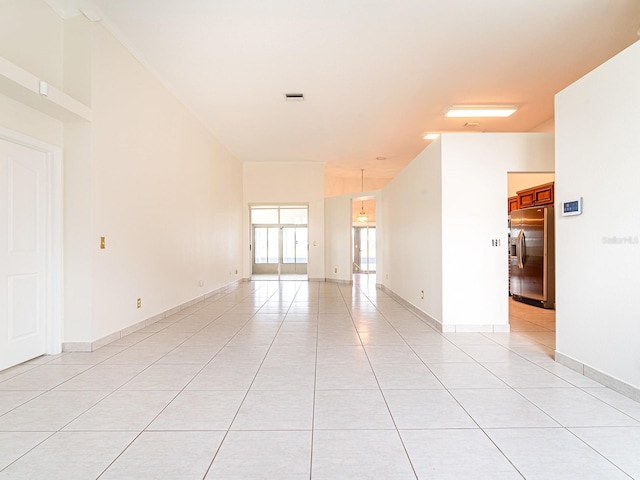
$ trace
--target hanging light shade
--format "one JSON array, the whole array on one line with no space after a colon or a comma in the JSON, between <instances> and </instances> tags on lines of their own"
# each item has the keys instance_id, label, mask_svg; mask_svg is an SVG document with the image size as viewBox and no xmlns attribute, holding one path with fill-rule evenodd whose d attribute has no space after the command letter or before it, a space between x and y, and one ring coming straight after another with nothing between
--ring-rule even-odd
<instances>
[{"instance_id":1,"label":"hanging light shade","mask_svg":"<svg viewBox=\"0 0 640 480\"><path fill-rule=\"evenodd\" d=\"M364 202L365 201L361 200L361 210L359 214L355 219L359 222L366 222L368 221L368 217L364 209ZM361 169L361 188L362 194L364 191L364 169Z\"/></svg>"}]
</instances>

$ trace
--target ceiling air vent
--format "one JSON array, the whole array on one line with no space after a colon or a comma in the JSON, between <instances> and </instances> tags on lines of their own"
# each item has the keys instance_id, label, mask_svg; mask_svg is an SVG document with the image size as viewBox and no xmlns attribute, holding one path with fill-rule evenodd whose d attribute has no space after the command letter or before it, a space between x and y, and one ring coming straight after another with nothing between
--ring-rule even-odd
<instances>
[{"instance_id":1,"label":"ceiling air vent","mask_svg":"<svg viewBox=\"0 0 640 480\"><path fill-rule=\"evenodd\" d=\"M304 94L302 93L285 93L285 100L292 101L300 101L304 100Z\"/></svg>"}]
</instances>

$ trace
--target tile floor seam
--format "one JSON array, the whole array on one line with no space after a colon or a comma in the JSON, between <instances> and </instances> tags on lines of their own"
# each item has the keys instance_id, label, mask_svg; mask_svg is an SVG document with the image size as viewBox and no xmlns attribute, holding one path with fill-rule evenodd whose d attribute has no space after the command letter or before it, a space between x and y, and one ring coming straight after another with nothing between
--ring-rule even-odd
<instances>
[{"instance_id":1,"label":"tile floor seam","mask_svg":"<svg viewBox=\"0 0 640 480\"><path fill-rule=\"evenodd\" d=\"M512 352L520 357L524 360L542 369L560 379L568 383L574 387L581 389L581 387L573 383L569 380L564 379L556 373L535 362L534 362L518 353L518 352L511 349L500 344L493 339L483 334L484 337L490 340L496 344ZM490 363L489 361L484 363ZM562 386L557 388L563 388Z\"/></svg>"},{"instance_id":2,"label":"tile floor seam","mask_svg":"<svg viewBox=\"0 0 640 480\"><path fill-rule=\"evenodd\" d=\"M51 433L48 436L29 449L24 453L4 467L0 469L0 473L11 467L14 464L34 450L39 446L43 444L48 440L58 433L59 432L42 432L45 433Z\"/></svg>"},{"instance_id":3,"label":"tile floor seam","mask_svg":"<svg viewBox=\"0 0 640 480\"><path fill-rule=\"evenodd\" d=\"M3 458L0 447L0 477L44 473L47 466L40 459L65 464L51 456L67 440L78 446L70 459L92 451L78 443L88 438L90 446L105 439L112 447L100 448L90 468L68 463L69 472L90 472L91 479L118 476L132 466L157 472L160 451L168 458L167 441L182 440L197 447L194 454L178 447L177 462L197 459L197 478L210 478L224 472L259 473L253 479L282 467L265 456L257 465L251 458L263 450L296 460L298 478L373 478L365 472L393 472L413 479L460 473L456 478L537 478L545 472L545 478L630 478L640 475L634 449L640 442L640 409L631 400L552 363L551 337L544 331L547 326L520 325L533 331L502 334L475 333L442 334L372 285L354 283L350 286L316 283L273 282L269 285L241 285L222 296L210 299L156 331L114 354L112 349L87 359L95 363L52 363L70 353L39 363L0 383L23 376L15 385L33 386L47 372L72 375L62 383L76 381L77 390L57 390L59 383L43 391L0 391L1 442L20 441ZM77 383L76 378L159 333L158 342L168 340L171 348L159 358L145 361L143 369L117 388L97 391L85 390L97 385L89 374L85 388ZM125 390L121 388L150 367L162 365L190 379L178 389L167 388L174 380L154 384L155 398L134 409L123 403L130 418L96 425L99 429L64 430L96 407L93 417L119 404L116 399L142 399L147 389ZM195 378L217 358L222 360L224 352L232 352L221 364L225 371L261 358L249 385L236 390L220 390L236 383L193 383ZM434 409L438 395L447 395L453 404L469 422L433 422L430 415L413 424L393 415L395 398L402 399L401 408ZM230 407L216 414L216 423L209 423L203 412L175 417L152 430L152 425L182 394L211 391L211 395L184 397L187 402L200 397L199 409L225 401ZM326 424L316 413L318 396L334 390L340 400L366 399L354 413L362 418L350 426L337 420L342 413L329 413ZM305 395L288 395L300 384L310 382L311 406L310 430L290 421L287 409ZM214 335L226 340L208 357L198 351L181 353L180 347L213 324L211 340L217 345ZM328 383L321 389L321 375L337 375L342 370L350 372L341 390ZM459 441L485 455L472 464L463 450L449 458ZM55 391L53 417L38 412L48 402L42 397ZM359 381L360 359L365 360L373 388ZM195 329L172 337L164 330L185 320L184 329ZM152 408L139 422L129 414L151 404ZM69 407L63 403L78 391L89 392ZM165 478L184 478L179 467L165 471ZM237 417L250 402L252 413L240 424ZM143 424L140 428L107 430L108 426ZM56 430L28 431L33 426L55 426ZM254 414L275 411L265 423ZM269 373L266 383L255 384L260 372ZM265 410L252 410L265 399L272 403ZM176 363L159 363L174 351ZM75 425L91 427L92 416ZM270 356L276 371L265 371ZM70 368L51 369L51 365L77 365ZM291 368L299 361L312 368ZM307 400L295 412L307 412ZM537 418L548 418L556 425L547 425ZM378 414L390 419L388 423L378 422ZM376 454L392 463L378 463ZM513 408L504 404L509 398L515 401ZM74 375L70 374L82 366L88 367ZM203 390L186 390L190 384ZM501 386L483 379L497 379ZM258 396L248 403L252 391ZM473 399L495 399L490 403Z\"/></svg>"},{"instance_id":4,"label":"tile floor seam","mask_svg":"<svg viewBox=\"0 0 640 480\"><path fill-rule=\"evenodd\" d=\"M422 363L440 383L443 388L460 407L465 413L475 424L478 429L482 429L474 417L468 412L455 396L451 392L438 376L434 373L427 363L422 360L413 347L407 342L402 333L397 330L394 325L391 324L384 314L385 313L379 312L388 324L389 323L392 327L400 336L411 351L420 359ZM385 395L383 390L381 389L382 394L385 399L385 403L391 415L397 430L397 426L394 419L390 409ZM406 452L406 447L403 441L403 446ZM366 353L366 348L363 344L363 348L365 348L365 355ZM375 371L371 365L372 370L374 370L374 377L375 375ZM474 362L477 364L478 363L474 358ZM414 473L417 475L414 468ZM378 308L374 304L374 307ZM444 337L441 333L440 335ZM408 456L408 450L407 453Z\"/></svg>"},{"instance_id":5,"label":"tile floor seam","mask_svg":"<svg viewBox=\"0 0 640 480\"><path fill-rule=\"evenodd\" d=\"M625 471L618 465L606 456L601 453L600 451L578 436L570 429L572 428L565 427L565 431L566 430L574 437L610 464L619 470L633 480L634 477ZM592 427L581 427L584 428L594 428ZM623 427L613 427L616 428L625 428ZM580 427L572 427L575 428L582 428ZM631 428L638 428L636 427L628 427Z\"/></svg>"},{"instance_id":6,"label":"tile floor seam","mask_svg":"<svg viewBox=\"0 0 640 480\"><path fill-rule=\"evenodd\" d=\"M207 477L220 451L223 447L226 439L232 429L234 423L251 390L251 388L260 371L277 336L277 332L279 332L283 325L286 317L286 314L280 322L276 334L273 338L269 347L265 353L255 374L244 395L219 444L210 462L209 463L203 476L203 480ZM276 295L277 289L269 298L269 299ZM259 310L258 310L249 318L253 318ZM263 304L263 307L268 301L267 299ZM287 312L291 308L290 304ZM251 320L249 320L243 325L245 325Z\"/></svg>"},{"instance_id":7,"label":"tile floor seam","mask_svg":"<svg viewBox=\"0 0 640 480\"><path fill-rule=\"evenodd\" d=\"M136 441L140 437L144 431L140 431L134 437L122 450L101 472L95 479L98 480L108 471L111 466L115 464L118 459L122 457L125 453Z\"/></svg>"},{"instance_id":8,"label":"tile floor seam","mask_svg":"<svg viewBox=\"0 0 640 480\"><path fill-rule=\"evenodd\" d=\"M350 319L355 330L368 362L370 368L374 377L388 413L394 427L395 432L401 444L414 476L416 480L419 478L417 472L409 454L408 450L400 432L385 395L383 391L368 353L366 347L362 341L362 338L353 318L353 312L349 310L348 305L344 297L342 290L339 288L342 299L349 312ZM373 305L377 309L366 294L367 301ZM386 322L389 323L385 316L382 315Z\"/></svg>"},{"instance_id":9,"label":"tile floor seam","mask_svg":"<svg viewBox=\"0 0 640 480\"><path fill-rule=\"evenodd\" d=\"M489 436L485 430L485 429L481 428L481 430L483 434L494 446L516 471L522 478L526 480L526 479L525 475L521 471L503 450L503 449L499 447L495 441Z\"/></svg>"},{"instance_id":10,"label":"tile floor seam","mask_svg":"<svg viewBox=\"0 0 640 480\"><path fill-rule=\"evenodd\" d=\"M142 374L154 365L157 365L159 361L177 348L182 345L212 324L216 322L221 317L233 309L233 307L228 308L214 319L188 337L186 338L171 350L155 361L150 363L147 367L123 384L117 389L114 391L132 391L130 390L122 390L122 387L129 383ZM178 391L178 395L187 388L190 383L194 380L196 376L200 373L215 359L216 355L222 351L224 347L228 345L251 320L255 316L255 312L240 326L235 334L223 345L215 353L194 375L183 387L182 389ZM207 307L207 304L201 306L198 310L185 316L181 321L189 317L195 313ZM160 365L170 365L172 364L158 364ZM209 302L209 304L215 303L217 302ZM170 324L167 328L171 326Z\"/></svg>"},{"instance_id":11,"label":"tile floor seam","mask_svg":"<svg viewBox=\"0 0 640 480\"><path fill-rule=\"evenodd\" d=\"M164 408L148 423L146 427L139 432L136 436L122 451L100 475L101 476L115 463L117 459L121 457L127 450L130 446L131 447L134 443L143 433L148 431L148 428L166 409L180 394L185 391L187 387L193 380L215 357L228 343L232 341L232 340L245 325L250 322L251 318L255 317L255 312L251 317L250 316L244 324L240 327L234 336L229 339L214 355L208 362L204 364L202 368L197 372L189 382L187 382L181 390L176 392L176 394L170 402L166 404ZM199 332L206 328L217 320L221 317L226 313L233 309L233 305L221 313L213 320L199 330L189 337L188 337L182 342L178 345L181 345L189 339L196 335ZM222 445L222 440L220 444L214 453L213 459L211 461L212 464L215 456L219 450ZM201 306L196 312L206 308L207 304ZM181 321L196 313L194 312L185 316ZM147 368L157 363L157 361L151 363ZM208 472L210 466L206 470L204 477ZM116 391L123 391L117 388L113 393ZM242 405L242 401L238 409L239 410ZM208 304L215 303L216 302L211 302ZM171 324L167 326L167 328L171 326ZM144 372L146 369L140 372L140 373ZM120 387L124 386L127 382ZM221 299L217 299L217 301ZM134 376L131 380L133 380ZM245 396L246 398L246 393Z\"/></svg>"},{"instance_id":12,"label":"tile floor seam","mask_svg":"<svg viewBox=\"0 0 640 480\"><path fill-rule=\"evenodd\" d=\"M309 470L309 480L312 480L313 470L313 451L314 445L315 423L315 410L316 406L317 384L318 351L319 341L319 329L320 319L319 321L320 313L320 304L318 301L318 306L315 313L316 323L315 359L314 364L314 382L311 416L311 438L310 447ZM318 284L317 291L319 296L320 288Z\"/></svg>"},{"instance_id":13,"label":"tile floor seam","mask_svg":"<svg viewBox=\"0 0 640 480\"><path fill-rule=\"evenodd\" d=\"M576 387L586 394L595 399L606 404L612 408L616 410L622 414L627 416L631 419L637 422L640 428L640 418L637 418L619 409L619 408L604 400L600 399L591 393L589 389L593 387ZM608 387L603 387L606 388Z\"/></svg>"}]
</instances>

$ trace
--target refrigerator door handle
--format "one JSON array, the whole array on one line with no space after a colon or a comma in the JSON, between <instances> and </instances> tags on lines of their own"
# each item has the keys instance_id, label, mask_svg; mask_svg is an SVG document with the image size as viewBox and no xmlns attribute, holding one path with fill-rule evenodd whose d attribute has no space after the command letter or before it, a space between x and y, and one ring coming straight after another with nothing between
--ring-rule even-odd
<instances>
[{"instance_id":1,"label":"refrigerator door handle","mask_svg":"<svg viewBox=\"0 0 640 480\"><path fill-rule=\"evenodd\" d=\"M520 230L517 237L517 256L518 264L519 268L524 269L525 245L525 240L524 231Z\"/></svg>"}]
</instances>

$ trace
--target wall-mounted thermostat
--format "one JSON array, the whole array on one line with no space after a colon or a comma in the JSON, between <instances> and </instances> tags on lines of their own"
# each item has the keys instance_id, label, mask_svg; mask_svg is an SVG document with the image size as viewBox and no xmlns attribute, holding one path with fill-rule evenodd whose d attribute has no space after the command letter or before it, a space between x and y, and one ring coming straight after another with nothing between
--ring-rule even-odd
<instances>
[{"instance_id":1,"label":"wall-mounted thermostat","mask_svg":"<svg viewBox=\"0 0 640 480\"><path fill-rule=\"evenodd\" d=\"M580 215L582 212L582 196L579 199L567 201L562 201L562 209L561 216L569 216Z\"/></svg>"}]
</instances>

